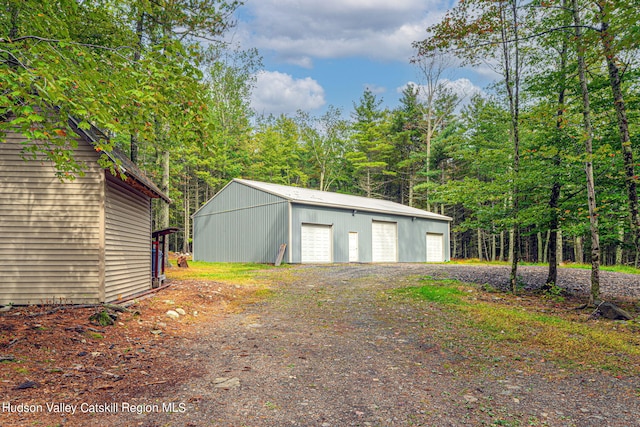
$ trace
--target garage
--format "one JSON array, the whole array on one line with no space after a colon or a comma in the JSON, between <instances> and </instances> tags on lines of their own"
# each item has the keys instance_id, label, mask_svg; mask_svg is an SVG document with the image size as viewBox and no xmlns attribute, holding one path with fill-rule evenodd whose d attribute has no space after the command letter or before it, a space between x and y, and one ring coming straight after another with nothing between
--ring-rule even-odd
<instances>
[{"instance_id":1,"label":"garage","mask_svg":"<svg viewBox=\"0 0 640 427\"><path fill-rule=\"evenodd\" d=\"M213 262L243 262L274 263L277 259L286 263L385 263L406 262L423 263L427 260L449 261L450 217L385 200L242 179L234 179L193 215L194 260ZM432 253L427 255L427 239Z\"/></svg>"},{"instance_id":2,"label":"garage","mask_svg":"<svg viewBox=\"0 0 640 427\"><path fill-rule=\"evenodd\" d=\"M372 262L397 262L398 259L397 254L397 223L393 222L372 221Z\"/></svg>"},{"instance_id":3,"label":"garage","mask_svg":"<svg viewBox=\"0 0 640 427\"><path fill-rule=\"evenodd\" d=\"M444 237L442 234L426 233L426 251L427 255L426 260L428 262L444 262Z\"/></svg>"},{"instance_id":4,"label":"garage","mask_svg":"<svg viewBox=\"0 0 640 427\"><path fill-rule=\"evenodd\" d=\"M301 263L332 263L332 228L330 225L308 224L301 224Z\"/></svg>"}]
</instances>

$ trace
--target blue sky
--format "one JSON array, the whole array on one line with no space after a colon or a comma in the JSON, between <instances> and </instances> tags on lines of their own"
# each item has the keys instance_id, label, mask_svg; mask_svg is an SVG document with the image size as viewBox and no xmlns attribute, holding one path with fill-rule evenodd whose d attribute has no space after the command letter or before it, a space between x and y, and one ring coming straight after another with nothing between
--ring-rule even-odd
<instances>
[{"instance_id":1,"label":"blue sky","mask_svg":"<svg viewBox=\"0 0 640 427\"><path fill-rule=\"evenodd\" d=\"M229 37L243 48L257 48L263 59L264 69L257 77L257 84L252 97L252 105L259 114L292 114L299 109L315 114L321 114L331 104L349 114L365 89L370 88L390 109L398 105L401 89L411 82L420 84L418 68L409 61L414 52L410 43L424 38L426 28L440 19L453 0L247 0L237 13L238 24ZM485 68L476 70L453 68L443 75L461 94L469 94L489 84L493 78Z\"/></svg>"}]
</instances>

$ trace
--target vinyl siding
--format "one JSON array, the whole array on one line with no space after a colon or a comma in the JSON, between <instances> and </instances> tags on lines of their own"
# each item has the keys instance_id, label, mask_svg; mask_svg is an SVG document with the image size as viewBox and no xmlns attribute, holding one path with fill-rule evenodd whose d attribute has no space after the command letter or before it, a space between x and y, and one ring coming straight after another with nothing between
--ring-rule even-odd
<instances>
[{"instance_id":1,"label":"vinyl siding","mask_svg":"<svg viewBox=\"0 0 640 427\"><path fill-rule=\"evenodd\" d=\"M146 196L129 190L114 179L108 178L106 184L105 221L105 301L111 301L129 296L151 288L151 232L150 199Z\"/></svg>"},{"instance_id":2,"label":"vinyl siding","mask_svg":"<svg viewBox=\"0 0 640 427\"><path fill-rule=\"evenodd\" d=\"M20 154L23 139L19 134L7 133L7 143L0 143L0 304L73 303L93 303L99 301L101 279L98 267L101 261L101 225L100 220L104 173L96 162L98 155L89 144L80 142L75 158L86 163L87 168L85 176L72 181L61 182L56 178L53 167L46 161L34 160L24 161Z\"/></svg>"}]
</instances>

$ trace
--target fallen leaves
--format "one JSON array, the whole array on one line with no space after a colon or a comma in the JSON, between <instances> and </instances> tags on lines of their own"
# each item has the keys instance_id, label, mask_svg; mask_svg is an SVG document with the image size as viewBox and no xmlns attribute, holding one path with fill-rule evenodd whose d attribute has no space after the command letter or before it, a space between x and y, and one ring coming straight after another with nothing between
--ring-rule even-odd
<instances>
[{"instance_id":1,"label":"fallen leaves","mask_svg":"<svg viewBox=\"0 0 640 427\"><path fill-rule=\"evenodd\" d=\"M0 314L0 401L19 400L26 403L43 405L47 402L59 400L74 404L88 401L105 402L123 398L144 398L150 387L157 393L168 387L175 387L177 379L184 380L200 375L196 356L182 351L179 344L183 339L195 336L197 323L210 321L226 312L234 294L240 294L234 286L215 282L216 298L198 298L212 287L209 283L193 280L182 280L156 294L136 302L126 310L122 310L115 319L111 309L100 316L114 321L113 325L95 328L97 318L89 319L96 311L95 306L78 307L48 306L15 307L11 310ZM3 414L3 423L10 425L25 425L31 422L55 423L55 414L41 413L37 414ZM178 320L168 319L165 314L169 308L181 314ZM233 377L220 388L232 388L239 385Z\"/></svg>"}]
</instances>

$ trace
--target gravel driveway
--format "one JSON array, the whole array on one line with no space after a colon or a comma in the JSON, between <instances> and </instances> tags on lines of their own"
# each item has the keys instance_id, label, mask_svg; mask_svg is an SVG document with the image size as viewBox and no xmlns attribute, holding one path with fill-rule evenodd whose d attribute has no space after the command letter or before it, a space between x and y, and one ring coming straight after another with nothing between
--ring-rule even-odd
<instances>
[{"instance_id":1,"label":"gravel driveway","mask_svg":"<svg viewBox=\"0 0 640 427\"><path fill-rule=\"evenodd\" d=\"M481 371L470 367L467 356L431 336L418 320L428 315L445 325L448 312L435 309L427 313L412 304L387 304L380 296L387 289L401 287L414 275L450 276L487 282L501 282L503 271L477 271L477 267L416 265L385 265L297 266L286 272L292 276L278 289L275 296L204 328L199 339L181 343L179 350L192 360L202 374L179 385L169 394L151 396L143 403L159 405L174 402L177 410L172 413L160 410L145 414L119 414L108 418L110 425L175 426L316 426L323 427L356 426L460 426L464 425L557 426L640 426L640 379L620 378L588 371L579 373L568 372L543 359L531 359L524 368L498 356ZM636 278L616 278L616 286L623 286L625 279L636 285L628 294L639 296ZM579 282L584 272L588 284L588 272L570 270ZM523 267L523 277L538 277L524 272L531 267ZM561 286L567 271L562 269ZM603 285L604 294L612 289ZM569 285L579 289L580 282Z\"/></svg>"}]
</instances>

